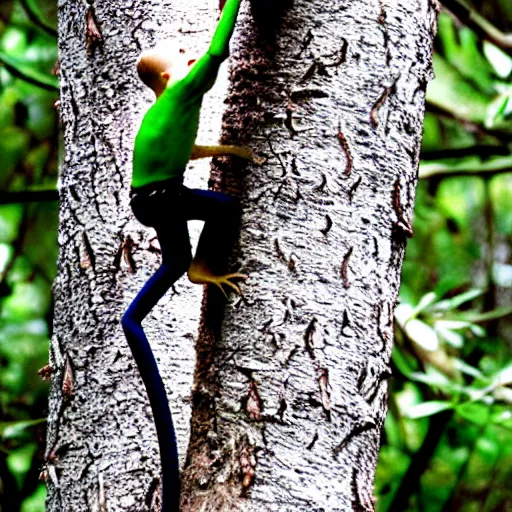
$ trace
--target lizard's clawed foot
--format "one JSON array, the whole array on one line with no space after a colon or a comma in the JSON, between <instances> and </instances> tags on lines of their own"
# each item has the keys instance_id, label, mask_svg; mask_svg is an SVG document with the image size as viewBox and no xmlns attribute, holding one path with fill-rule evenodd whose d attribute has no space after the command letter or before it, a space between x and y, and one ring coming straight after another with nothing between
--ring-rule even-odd
<instances>
[{"instance_id":1,"label":"lizard's clawed foot","mask_svg":"<svg viewBox=\"0 0 512 512\"><path fill-rule=\"evenodd\" d=\"M247 276L243 274L237 273L228 274L219 276L215 276L210 283L215 285L219 287L219 288L227 299L227 294L223 287L226 286L230 288L234 291L239 295L242 295L242 291L236 282L233 282L233 280L246 280Z\"/></svg>"},{"instance_id":2,"label":"lizard's clawed foot","mask_svg":"<svg viewBox=\"0 0 512 512\"><path fill-rule=\"evenodd\" d=\"M233 273L221 275L215 275L203 264L193 262L188 271L189 280L193 283L198 284L214 284L220 289L227 299L227 294L224 285L237 293L237 294L242 295L242 293L237 283L232 281L246 280L247 276L240 273Z\"/></svg>"},{"instance_id":3,"label":"lizard's clawed foot","mask_svg":"<svg viewBox=\"0 0 512 512\"><path fill-rule=\"evenodd\" d=\"M237 156L241 158L249 161L256 165L261 165L266 162L266 158L255 155L252 149L245 147L233 146L229 146L234 149L232 149L232 155Z\"/></svg>"},{"instance_id":4,"label":"lizard's clawed foot","mask_svg":"<svg viewBox=\"0 0 512 512\"><path fill-rule=\"evenodd\" d=\"M266 158L257 156L256 155L252 155L252 162L256 165L262 165L266 162Z\"/></svg>"}]
</instances>

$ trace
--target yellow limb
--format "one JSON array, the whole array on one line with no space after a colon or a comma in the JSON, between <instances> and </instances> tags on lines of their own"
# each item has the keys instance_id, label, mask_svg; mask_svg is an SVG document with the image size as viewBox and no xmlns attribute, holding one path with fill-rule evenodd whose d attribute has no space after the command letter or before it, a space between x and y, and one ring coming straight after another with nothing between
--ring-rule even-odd
<instances>
[{"instance_id":1,"label":"yellow limb","mask_svg":"<svg viewBox=\"0 0 512 512\"><path fill-rule=\"evenodd\" d=\"M233 280L244 280L248 277L243 274L237 273L233 273L221 275L214 275L207 266L204 261L194 259L191 264L188 270L188 277L191 282L197 284L213 284L220 288L223 294L227 297L226 291L224 290L223 286L230 288L238 294L241 295L242 293L239 287Z\"/></svg>"},{"instance_id":2,"label":"yellow limb","mask_svg":"<svg viewBox=\"0 0 512 512\"><path fill-rule=\"evenodd\" d=\"M218 156L235 156L252 162L258 164L262 164L266 159L254 155L251 149L239 146L231 145L214 145L210 146L194 145L190 158L191 160L194 159L204 158Z\"/></svg>"}]
</instances>

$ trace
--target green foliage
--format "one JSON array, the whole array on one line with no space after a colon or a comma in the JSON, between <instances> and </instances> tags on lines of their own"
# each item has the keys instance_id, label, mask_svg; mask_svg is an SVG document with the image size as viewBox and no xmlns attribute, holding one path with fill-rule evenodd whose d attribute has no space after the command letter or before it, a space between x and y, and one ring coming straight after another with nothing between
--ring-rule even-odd
<instances>
[{"instance_id":1,"label":"green foliage","mask_svg":"<svg viewBox=\"0 0 512 512\"><path fill-rule=\"evenodd\" d=\"M0 510L38 512L44 510L45 487L37 478L43 465L42 455L47 407L48 386L36 372L48 362L48 346L51 327L51 284L56 268L56 234L58 205L54 203L0 204ZM20 2L2 2L1 19L9 22L0 26L0 153L2 157L2 169L0 173L0 190L8 192L42 187L55 188L57 172L57 116L53 105L57 98L56 89L57 80L50 72L56 62L56 41L48 33L32 23ZM51 20L56 7L53 2L38 2L46 20Z\"/></svg>"},{"instance_id":2,"label":"green foliage","mask_svg":"<svg viewBox=\"0 0 512 512\"><path fill-rule=\"evenodd\" d=\"M505 511L512 507L512 491L510 485L512 454L512 375L511 352L512 242L512 151L512 59L506 52L487 42L443 12L440 17L434 62L436 78L428 87L423 152L414 223L415 236L409 243L404 264L400 304L396 311L396 344L392 359L395 379L391 383L390 409L385 427L385 439L377 471L378 511ZM501 12L506 5L489 1Z\"/></svg>"},{"instance_id":3,"label":"green foliage","mask_svg":"<svg viewBox=\"0 0 512 512\"><path fill-rule=\"evenodd\" d=\"M482 35L442 12L434 60L436 79L428 87L422 160L415 215L415 236L409 243L404 265L400 304L396 312L396 346L392 360L394 376L376 481L379 511L494 511L511 509L512 445L512 386L510 300L512 293L512 174L512 53L485 41ZM36 373L46 363L52 311L50 287L56 268L57 205L53 203L0 204L0 508L14 512L43 512L45 491L37 476L44 463L41 456L45 425L47 385ZM0 190L7 192L56 187L57 151L56 79L51 73L56 60L55 1L15 0L0 2L0 152L2 159ZM512 5L509 0L474 0L470 3L502 30L512 31Z\"/></svg>"}]
</instances>

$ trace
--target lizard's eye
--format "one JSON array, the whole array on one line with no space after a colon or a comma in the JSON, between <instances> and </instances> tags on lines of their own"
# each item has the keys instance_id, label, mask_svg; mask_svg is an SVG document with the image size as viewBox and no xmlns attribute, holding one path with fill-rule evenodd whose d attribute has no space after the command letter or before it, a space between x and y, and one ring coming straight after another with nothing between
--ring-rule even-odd
<instances>
[{"instance_id":1,"label":"lizard's eye","mask_svg":"<svg viewBox=\"0 0 512 512\"><path fill-rule=\"evenodd\" d=\"M184 48L180 48L179 51L180 54L184 54L185 53L185 49Z\"/></svg>"}]
</instances>

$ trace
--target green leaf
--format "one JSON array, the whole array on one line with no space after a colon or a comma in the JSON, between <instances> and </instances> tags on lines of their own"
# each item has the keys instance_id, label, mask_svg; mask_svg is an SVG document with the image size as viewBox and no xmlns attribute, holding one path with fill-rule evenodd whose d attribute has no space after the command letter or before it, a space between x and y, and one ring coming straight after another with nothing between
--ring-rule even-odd
<instances>
[{"instance_id":1,"label":"green leaf","mask_svg":"<svg viewBox=\"0 0 512 512\"><path fill-rule=\"evenodd\" d=\"M16 126L10 126L0 130L0 153L2 156L2 171L0 174L0 184L2 188L7 186L11 180L9 179L15 170L23 161L30 147L30 134L25 130Z\"/></svg>"},{"instance_id":2,"label":"green leaf","mask_svg":"<svg viewBox=\"0 0 512 512\"><path fill-rule=\"evenodd\" d=\"M395 310L395 318L398 324L403 328L404 328L407 322L412 316L414 309L410 304L406 303L402 303L397 306Z\"/></svg>"},{"instance_id":3,"label":"green leaf","mask_svg":"<svg viewBox=\"0 0 512 512\"><path fill-rule=\"evenodd\" d=\"M512 431L512 412L509 406L495 406L492 410L490 420L493 424L499 425L509 429Z\"/></svg>"},{"instance_id":4,"label":"green leaf","mask_svg":"<svg viewBox=\"0 0 512 512\"><path fill-rule=\"evenodd\" d=\"M462 77L474 84L483 92L492 92L494 87L494 78L491 65L480 50L480 42L475 33L467 27L456 27L453 18L445 13L441 13L439 17L439 31L440 39L443 44L443 52L446 60L460 72Z\"/></svg>"},{"instance_id":5,"label":"green leaf","mask_svg":"<svg viewBox=\"0 0 512 512\"><path fill-rule=\"evenodd\" d=\"M459 71L442 58L438 53L433 54L433 61L436 78L430 83L427 92L427 101L431 104L441 109L450 113L455 117L479 124L484 124L487 118L487 109L491 98L476 89L473 85L466 81Z\"/></svg>"},{"instance_id":6,"label":"green leaf","mask_svg":"<svg viewBox=\"0 0 512 512\"><path fill-rule=\"evenodd\" d=\"M410 379L416 381L421 382L435 388L440 388L447 389L452 387L452 383L445 375L438 371L433 369L434 368L429 368L428 373L418 372L412 372L408 375Z\"/></svg>"},{"instance_id":7,"label":"green leaf","mask_svg":"<svg viewBox=\"0 0 512 512\"><path fill-rule=\"evenodd\" d=\"M410 318L414 318L434 303L438 298L436 292L429 292L422 297L413 311L410 316Z\"/></svg>"},{"instance_id":8,"label":"green leaf","mask_svg":"<svg viewBox=\"0 0 512 512\"><path fill-rule=\"evenodd\" d=\"M451 329L444 327L441 322L435 322L435 329L437 333L445 342L454 347L459 349L463 347L464 343L464 337L459 333L455 332Z\"/></svg>"},{"instance_id":9,"label":"green leaf","mask_svg":"<svg viewBox=\"0 0 512 512\"><path fill-rule=\"evenodd\" d=\"M468 321L473 323L486 322L491 320L495 320L503 318L512 315L512 306L505 306L496 309L489 312L483 313L467 313L463 315L460 315L460 319Z\"/></svg>"},{"instance_id":10,"label":"green leaf","mask_svg":"<svg viewBox=\"0 0 512 512\"><path fill-rule=\"evenodd\" d=\"M482 327L478 325L472 323L471 325L470 323L470 329L475 336L480 337L484 337L486 334L486 330Z\"/></svg>"},{"instance_id":11,"label":"green leaf","mask_svg":"<svg viewBox=\"0 0 512 512\"><path fill-rule=\"evenodd\" d=\"M451 402L441 401L428 401L416 405L412 407L407 411L406 410L405 416L410 419L416 419L420 418L434 415L446 410L453 409L453 405Z\"/></svg>"},{"instance_id":12,"label":"green leaf","mask_svg":"<svg viewBox=\"0 0 512 512\"><path fill-rule=\"evenodd\" d=\"M9 26L5 31L1 40L0 50L6 52L10 54L18 55L22 55L26 51L28 39L26 31L14 26Z\"/></svg>"},{"instance_id":13,"label":"green leaf","mask_svg":"<svg viewBox=\"0 0 512 512\"><path fill-rule=\"evenodd\" d=\"M21 512L45 512L46 508L45 505L46 491L46 487L44 484L40 484L34 493L23 501Z\"/></svg>"},{"instance_id":14,"label":"green leaf","mask_svg":"<svg viewBox=\"0 0 512 512\"><path fill-rule=\"evenodd\" d=\"M463 293L450 298L440 301L435 305L434 309L437 311L448 311L456 309L465 303L473 300L481 296L485 293L485 290L475 288Z\"/></svg>"},{"instance_id":15,"label":"green leaf","mask_svg":"<svg viewBox=\"0 0 512 512\"><path fill-rule=\"evenodd\" d=\"M4 440L14 439L19 437L28 429L46 422L46 418L39 418L39 419L23 421L4 422L0 422L0 437Z\"/></svg>"},{"instance_id":16,"label":"green leaf","mask_svg":"<svg viewBox=\"0 0 512 512\"><path fill-rule=\"evenodd\" d=\"M498 233L507 236L512 235L512 216L510 213L510 206L512 203L512 174L503 174L493 178L490 184L491 199L495 218L496 226Z\"/></svg>"},{"instance_id":17,"label":"green leaf","mask_svg":"<svg viewBox=\"0 0 512 512\"><path fill-rule=\"evenodd\" d=\"M406 323L405 330L406 334L412 341L425 350L430 351L436 351L439 347L439 341L436 332L431 326L420 320L414 318Z\"/></svg>"},{"instance_id":18,"label":"green leaf","mask_svg":"<svg viewBox=\"0 0 512 512\"><path fill-rule=\"evenodd\" d=\"M482 379L484 376L482 372L478 369L468 364L462 360L454 358L453 361L454 367L463 373L471 376L477 379Z\"/></svg>"},{"instance_id":19,"label":"green leaf","mask_svg":"<svg viewBox=\"0 0 512 512\"><path fill-rule=\"evenodd\" d=\"M425 179L448 174L465 174L469 176L474 175L482 175L507 171L512 167L512 156L497 157L487 161L482 161L477 157L470 157L450 162L443 162L421 163L419 174L419 179Z\"/></svg>"},{"instance_id":20,"label":"green leaf","mask_svg":"<svg viewBox=\"0 0 512 512\"><path fill-rule=\"evenodd\" d=\"M20 224L23 214L23 209L21 205L11 204L13 205L4 205L0 206L0 243L6 243L13 242L18 235L19 224Z\"/></svg>"},{"instance_id":21,"label":"green leaf","mask_svg":"<svg viewBox=\"0 0 512 512\"><path fill-rule=\"evenodd\" d=\"M401 373L408 378L410 378L410 375L414 372L406 358L399 347L396 344L392 353L392 360L394 364Z\"/></svg>"},{"instance_id":22,"label":"green leaf","mask_svg":"<svg viewBox=\"0 0 512 512\"><path fill-rule=\"evenodd\" d=\"M467 403L456 406L455 410L459 416L466 420L478 425L482 426L488 423L490 416L490 409L489 405L479 402L470 402L472 403Z\"/></svg>"},{"instance_id":23,"label":"green leaf","mask_svg":"<svg viewBox=\"0 0 512 512\"><path fill-rule=\"evenodd\" d=\"M495 374L492 380L492 386L506 386L512 384L512 363L510 363Z\"/></svg>"},{"instance_id":24,"label":"green leaf","mask_svg":"<svg viewBox=\"0 0 512 512\"><path fill-rule=\"evenodd\" d=\"M20 489L23 485L24 480L30 468L34 456L37 451L38 447L36 443L29 443L21 446L9 454L7 458L7 464L10 470L15 476Z\"/></svg>"},{"instance_id":25,"label":"green leaf","mask_svg":"<svg viewBox=\"0 0 512 512\"><path fill-rule=\"evenodd\" d=\"M507 78L512 72L512 58L495 45L487 41L484 41L483 46L484 55L493 67L496 73L502 78Z\"/></svg>"}]
</instances>

